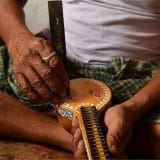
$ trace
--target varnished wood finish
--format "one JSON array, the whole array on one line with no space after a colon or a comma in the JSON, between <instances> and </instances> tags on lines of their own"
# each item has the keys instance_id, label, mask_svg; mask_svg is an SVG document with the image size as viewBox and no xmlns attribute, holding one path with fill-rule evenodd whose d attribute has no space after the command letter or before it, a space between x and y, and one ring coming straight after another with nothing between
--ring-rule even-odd
<instances>
[{"instance_id":1,"label":"varnished wood finish","mask_svg":"<svg viewBox=\"0 0 160 160\"><path fill-rule=\"evenodd\" d=\"M110 90L108 86L96 80L84 78L80 78L82 79L75 79L70 81L70 97L67 98L64 103L60 104L57 108L58 117L59 121L63 127L69 131L70 131L71 127L71 121L74 116L78 118L82 132L82 134L84 141L87 153L89 159L93 159L93 158L90 146L87 135L85 123L84 125L84 119L82 115L81 108L82 107L87 109L87 108L95 106L95 109L99 112L103 111L110 104L112 95ZM106 157L102 156L103 157L100 156L99 159L106 159ZM99 155L102 155L102 153L99 153Z\"/></svg>"}]
</instances>

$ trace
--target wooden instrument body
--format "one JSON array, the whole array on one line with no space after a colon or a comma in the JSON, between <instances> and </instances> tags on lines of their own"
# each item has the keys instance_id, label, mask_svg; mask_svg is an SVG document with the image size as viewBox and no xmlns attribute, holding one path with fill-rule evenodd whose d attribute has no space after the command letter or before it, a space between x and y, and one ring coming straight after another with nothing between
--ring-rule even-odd
<instances>
[{"instance_id":1,"label":"wooden instrument body","mask_svg":"<svg viewBox=\"0 0 160 160\"><path fill-rule=\"evenodd\" d=\"M84 78L79 78L81 79L74 79L70 81L70 97L67 98L66 101L58 106L57 107L57 113L60 124L67 130L70 131L71 129L71 125L73 117L75 116L78 118L81 130L82 130L82 135L85 143L86 140L85 146L88 154L88 158L91 159L92 159L90 154L89 145L87 139L87 135L84 124L83 119L80 108L83 107L91 107L95 106L97 111L100 112L101 112L106 109L106 107L110 105L112 96L111 91L108 86L96 80Z\"/></svg>"}]
</instances>

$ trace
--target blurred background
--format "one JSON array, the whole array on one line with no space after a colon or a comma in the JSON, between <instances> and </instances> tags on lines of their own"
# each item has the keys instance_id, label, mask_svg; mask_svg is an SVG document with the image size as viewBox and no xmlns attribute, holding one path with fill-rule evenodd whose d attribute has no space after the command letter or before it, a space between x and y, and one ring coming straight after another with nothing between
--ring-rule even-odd
<instances>
[{"instance_id":1,"label":"blurred background","mask_svg":"<svg viewBox=\"0 0 160 160\"><path fill-rule=\"evenodd\" d=\"M49 24L48 7L48 0L28 0L28 1L25 7L24 8L25 13L26 17L26 21L27 25L32 32L35 33L39 32L40 31L45 28L48 28Z\"/></svg>"}]
</instances>

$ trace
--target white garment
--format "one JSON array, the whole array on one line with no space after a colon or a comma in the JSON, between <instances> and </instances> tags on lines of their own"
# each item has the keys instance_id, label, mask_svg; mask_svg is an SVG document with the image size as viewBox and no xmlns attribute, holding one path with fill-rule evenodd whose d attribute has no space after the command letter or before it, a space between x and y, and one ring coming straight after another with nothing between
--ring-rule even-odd
<instances>
[{"instance_id":1,"label":"white garment","mask_svg":"<svg viewBox=\"0 0 160 160\"><path fill-rule=\"evenodd\" d=\"M150 61L154 61L155 60L160 61L160 0L63 0L64 18L65 26L66 44L67 52L67 56L78 60L85 63L100 65L104 65L110 61L113 56L121 56L128 57L132 59L138 59Z\"/></svg>"}]
</instances>

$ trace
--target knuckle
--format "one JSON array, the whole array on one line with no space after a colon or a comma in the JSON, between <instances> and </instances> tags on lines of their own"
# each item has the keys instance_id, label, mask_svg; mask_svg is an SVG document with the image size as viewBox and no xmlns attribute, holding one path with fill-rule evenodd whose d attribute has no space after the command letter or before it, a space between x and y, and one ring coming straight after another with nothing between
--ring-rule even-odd
<instances>
[{"instance_id":1,"label":"knuckle","mask_svg":"<svg viewBox=\"0 0 160 160\"><path fill-rule=\"evenodd\" d=\"M26 92L27 97L28 97L32 100L33 100L37 99L37 95L32 92L28 92L27 94Z\"/></svg>"},{"instance_id":2,"label":"knuckle","mask_svg":"<svg viewBox=\"0 0 160 160\"><path fill-rule=\"evenodd\" d=\"M43 97L45 98L43 99L49 100L53 97L51 92L47 91L46 91Z\"/></svg>"},{"instance_id":3,"label":"knuckle","mask_svg":"<svg viewBox=\"0 0 160 160\"><path fill-rule=\"evenodd\" d=\"M50 90L55 93L59 91L59 87L58 89L57 85L50 85Z\"/></svg>"},{"instance_id":4,"label":"knuckle","mask_svg":"<svg viewBox=\"0 0 160 160\"><path fill-rule=\"evenodd\" d=\"M26 55L28 58L28 55L32 55L33 53L33 55L37 53L37 50L43 50L44 49L43 40L41 39L37 39L39 40L34 40L33 42L29 44L28 49L28 51Z\"/></svg>"},{"instance_id":5,"label":"knuckle","mask_svg":"<svg viewBox=\"0 0 160 160\"><path fill-rule=\"evenodd\" d=\"M42 88L43 84L44 83L40 80L42 79L36 79L32 81L31 84L34 88L38 88L36 89Z\"/></svg>"},{"instance_id":6,"label":"knuckle","mask_svg":"<svg viewBox=\"0 0 160 160\"><path fill-rule=\"evenodd\" d=\"M34 42L30 44L30 47L33 48L37 47L41 45L42 45L44 40L40 38L39 38L35 40L34 41Z\"/></svg>"},{"instance_id":7,"label":"knuckle","mask_svg":"<svg viewBox=\"0 0 160 160\"><path fill-rule=\"evenodd\" d=\"M42 39L42 43L47 47L50 52L53 51L53 48L51 44L48 40Z\"/></svg>"},{"instance_id":8,"label":"knuckle","mask_svg":"<svg viewBox=\"0 0 160 160\"><path fill-rule=\"evenodd\" d=\"M42 38L38 38L36 42L39 44L41 44L45 42L43 41L47 41Z\"/></svg>"},{"instance_id":9,"label":"knuckle","mask_svg":"<svg viewBox=\"0 0 160 160\"><path fill-rule=\"evenodd\" d=\"M53 83L49 85L50 90L54 93L60 90L59 89L59 88L57 83L53 81Z\"/></svg>"},{"instance_id":10,"label":"knuckle","mask_svg":"<svg viewBox=\"0 0 160 160\"><path fill-rule=\"evenodd\" d=\"M36 102L38 101L38 98L36 94L32 93L31 94L27 94L27 96L31 101Z\"/></svg>"},{"instance_id":11,"label":"knuckle","mask_svg":"<svg viewBox=\"0 0 160 160\"><path fill-rule=\"evenodd\" d=\"M50 59L49 64L52 68L53 68L59 65L60 63L60 59L56 56L54 56Z\"/></svg>"},{"instance_id":12,"label":"knuckle","mask_svg":"<svg viewBox=\"0 0 160 160\"><path fill-rule=\"evenodd\" d=\"M43 73L42 77L44 80L51 79L53 77L53 73L52 69L48 69L47 71Z\"/></svg>"},{"instance_id":13,"label":"knuckle","mask_svg":"<svg viewBox=\"0 0 160 160\"><path fill-rule=\"evenodd\" d=\"M24 84L20 86L22 90L22 91L26 93L31 92L31 88L28 86L30 85Z\"/></svg>"}]
</instances>

